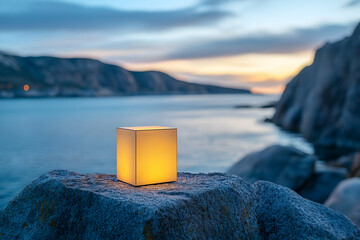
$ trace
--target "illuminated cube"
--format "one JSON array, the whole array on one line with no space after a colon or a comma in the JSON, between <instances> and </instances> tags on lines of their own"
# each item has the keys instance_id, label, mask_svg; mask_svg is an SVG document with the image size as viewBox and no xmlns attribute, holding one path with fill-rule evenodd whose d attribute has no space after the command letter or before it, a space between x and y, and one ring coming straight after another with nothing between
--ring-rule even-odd
<instances>
[{"instance_id":1,"label":"illuminated cube","mask_svg":"<svg viewBox=\"0 0 360 240\"><path fill-rule=\"evenodd\" d=\"M135 186L177 181L177 129L173 128L156 126L147 126L145 127L135 127L117 128L117 179Z\"/></svg>"}]
</instances>

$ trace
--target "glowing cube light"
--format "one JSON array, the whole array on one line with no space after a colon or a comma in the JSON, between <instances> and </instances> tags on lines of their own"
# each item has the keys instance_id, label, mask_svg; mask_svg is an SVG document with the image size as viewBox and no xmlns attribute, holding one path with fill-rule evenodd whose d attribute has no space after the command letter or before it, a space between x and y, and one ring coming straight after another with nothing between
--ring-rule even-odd
<instances>
[{"instance_id":1,"label":"glowing cube light","mask_svg":"<svg viewBox=\"0 0 360 240\"><path fill-rule=\"evenodd\" d=\"M147 185L152 184L176 181L177 179L177 129L173 128L157 126L148 126L144 127L135 127L117 128L117 179L135 186Z\"/></svg>"}]
</instances>

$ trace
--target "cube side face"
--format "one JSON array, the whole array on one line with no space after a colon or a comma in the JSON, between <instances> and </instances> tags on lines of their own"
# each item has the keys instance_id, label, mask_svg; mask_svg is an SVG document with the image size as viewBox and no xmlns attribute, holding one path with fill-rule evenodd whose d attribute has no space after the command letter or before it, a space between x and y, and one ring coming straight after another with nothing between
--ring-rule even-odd
<instances>
[{"instance_id":1,"label":"cube side face","mask_svg":"<svg viewBox=\"0 0 360 240\"><path fill-rule=\"evenodd\" d=\"M177 129L163 129L161 130L154 130L136 131L136 186L144 185L176 181L177 179Z\"/></svg>"},{"instance_id":2,"label":"cube side face","mask_svg":"<svg viewBox=\"0 0 360 240\"><path fill-rule=\"evenodd\" d=\"M117 132L117 179L124 182L134 185L136 185L135 168L135 158L136 160L135 151L135 131L128 130L124 129L119 129L118 127Z\"/></svg>"}]
</instances>

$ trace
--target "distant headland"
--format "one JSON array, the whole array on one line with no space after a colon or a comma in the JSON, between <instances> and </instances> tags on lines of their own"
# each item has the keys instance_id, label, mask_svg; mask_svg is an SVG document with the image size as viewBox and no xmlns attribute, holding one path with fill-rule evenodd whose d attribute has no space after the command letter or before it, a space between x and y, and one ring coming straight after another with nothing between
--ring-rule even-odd
<instances>
[{"instance_id":1,"label":"distant headland","mask_svg":"<svg viewBox=\"0 0 360 240\"><path fill-rule=\"evenodd\" d=\"M140 72L130 71L116 65L107 64L97 60L86 58L63 58L43 56L39 57L26 57L16 56L11 54L0 52L0 98L35 97L89 97L106 96L168 94L202 94L251 93L250 90L244 89L229 88L210 85L205 85L181 81L165 73L157 71L148 71Z\"/></svg>"}]
</instances>

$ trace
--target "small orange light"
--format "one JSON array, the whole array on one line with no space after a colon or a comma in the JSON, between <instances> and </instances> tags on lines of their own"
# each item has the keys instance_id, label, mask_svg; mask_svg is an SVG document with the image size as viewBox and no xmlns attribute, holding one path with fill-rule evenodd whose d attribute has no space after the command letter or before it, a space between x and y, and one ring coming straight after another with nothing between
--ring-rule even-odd
<instances>
[{"instance_id":1,"label":"small orange light","mask_svg":"<svg viewBox=\"0 0 360 240\"><path fill-rule=\"evenodd\" d=\"M28 86L30 85L25 84L27 85L24 85L23 89L24 87L24 91L28 91L30 87Z\"/></svg>"}]
</instances>

